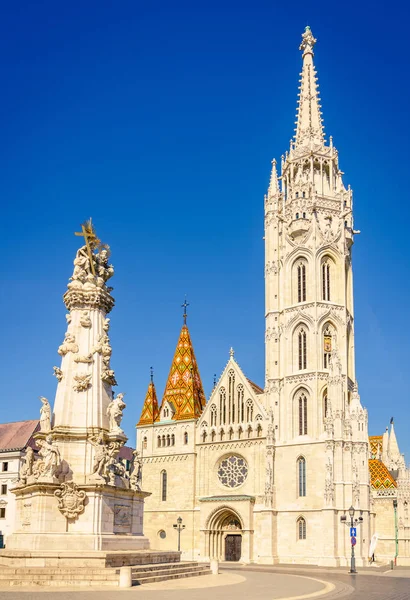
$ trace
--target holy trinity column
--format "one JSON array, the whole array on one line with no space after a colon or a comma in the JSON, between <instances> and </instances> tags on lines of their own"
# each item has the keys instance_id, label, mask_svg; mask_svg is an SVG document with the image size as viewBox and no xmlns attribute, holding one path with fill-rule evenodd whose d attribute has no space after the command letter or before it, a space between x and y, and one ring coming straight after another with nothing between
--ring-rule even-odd
<instances>
[{"instance_id":1,"label":"holy trinity column","mask_svg":"<svg viewBox=\"0 0 410 600\"><path fill-rule=\"evenodd\" d=\"M81 227L85 243L76 253L73 272L64 295L67 325L63 341L57 350L61 360L60 366L54 366L54 373L58 382L53 412L47 399L41 396L40 432L36 436L38 455L29 451L21 477L15 488L17 511L16 533L8 539L8 549L25 550L133 550L149 547L149 541L142 535L143 498L149 494L141 491L141 462L136 455L131 476L127 476L124 466L116 457L127 439L120 425L125 405L123 392L113 396L112 387L116 385L115 375L110 363L112 351L109 338L110 320L107 316L115 305L108 282L114 274L113 266L109 262L109 247L100 243L90 220Z\"/></svg>"}]
</instances>

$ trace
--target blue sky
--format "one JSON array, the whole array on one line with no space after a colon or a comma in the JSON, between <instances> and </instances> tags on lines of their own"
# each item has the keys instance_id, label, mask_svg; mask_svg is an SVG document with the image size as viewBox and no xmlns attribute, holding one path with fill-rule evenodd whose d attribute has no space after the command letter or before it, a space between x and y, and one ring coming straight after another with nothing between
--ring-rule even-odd
<instances>
[{"instance_id":1,"label":"blue sky","mask_svg":"<svg viewBox=\"0 0 410 600\"><path fill-rule=\"evenodd\" d=\"M1 292L3 388L0 418L1 422L38 417L40 394L54 399L56 382L51 373L65 329L65 310L62 300L78 242L73 233L91 214L101 238L112 246L116 307L111 315L112 363L127 404L124 425L132 443L152 364L158 392L161 396L182 321L180 305L186 293L190 304L188 321L207 396L226 362L231 344L246 375L263 385L264 371L263 196L269 180L270 161L287 150L294 125L298 79L301 64L300 35L308 23L318 39L315 55L327 134L333 134L345 180L354 190L355 227L363 232L355 238L354 257L357 376L363 404L369 409L371 434L381 434L394 414L400 447L410 461L409 390L406 378L409 367L409 326L406 311L410 288L407 231L409 139L408 16L402 2L386 13L367 3L347 2L334 8L327 2L274 3L270 1L144 2L140 1L100 2L3 2L0 15L1 138L2 258Z\"/></svg>"}]
</instances>

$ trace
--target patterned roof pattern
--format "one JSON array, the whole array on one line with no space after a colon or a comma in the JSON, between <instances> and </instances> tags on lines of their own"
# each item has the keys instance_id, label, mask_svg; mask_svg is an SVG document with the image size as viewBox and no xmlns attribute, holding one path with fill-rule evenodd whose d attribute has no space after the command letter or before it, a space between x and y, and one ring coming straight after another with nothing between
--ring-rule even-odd
<instances>
[{"instance_id":1,"label":"patterned roof pattern","mask_svg":"<svg viewBox=\"0 0 410 600\"><path fill-rule=\"evenodd\" d=\"M396 482L383 462L379 460L375 459L369 459L369 468L370 474L371 486L376 489L385 488L385 489L397 487L397 483Z\"/></svg>"},{"instance_id":2,"label":"patterned roof pattern","mask_svg":"<svg viewBox=\"0 0 410 600\"><path fill-rule=\"evenodd\" d=\"M175 413L172 418L175 420L182 420L196 418L200 416L206 404L206 400L188 328L185 323L181 330L165 389L164 395L162 401L161 408L166 401L171 402L175 408Z\"/></svg>"},{"instance_id":3,"label":"patterned roof pattern","mask_svg":"<svg viewBox=\"0 0 410 600\"><path fill-rule=\"evenodd\" d=\"M154 383L151 381L149 384L147 392L142 410L140 419L137 425L144 425L153 424L159 415L159 410L157 397Z\"/></svg>"},{"instance_id":4,"label":"patterned roof pattern","mask_svg":"<svg viewBox=\"0 0 410 600\"><path fill-rule=\"evenodd\" d=\"M374 456L378 456L378 452L381 452L383 448L383 436L369 436L370 449L370 453L372 457Z\"/></svg>"}]
</instances>

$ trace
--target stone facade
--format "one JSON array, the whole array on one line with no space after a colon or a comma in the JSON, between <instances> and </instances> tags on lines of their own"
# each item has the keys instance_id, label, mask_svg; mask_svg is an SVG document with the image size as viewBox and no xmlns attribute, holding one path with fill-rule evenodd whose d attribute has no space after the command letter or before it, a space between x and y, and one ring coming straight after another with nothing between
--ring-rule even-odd
<instances>
[{"instance_id":1,"label":"stone facade","mask_svg":"<svg viewBox=\"0 0 410 600\"><path fill-rule=\"evenodd\" d=\"M346 566L350 563L351 545L345 517L353 505L357 525L356 565L367 565L370 540L375 530L375 514L371 504L369 469L368 416L361 403L355 373L352 250L354 235L351 189L343 184L338 154L331 137L325 141L316 73L313 62L315 40L309 27L304 30L301 46L303 60L295 137L281 161L281 177L273 160L269 189L265 197L266 380L263 390L247 379L231 351L229 360L201 415L186 420L165 396L159 408L154 394L148 394L137 430L137 447L143 455L143 486L153 493L146 501L146 531L156 548L177 548L176 517L181 516L186 527L180 535L184 558L204 560L214 558L263 563L308 563L332 566ZM183 393L184 382L176 377L177 393Z\"/></svg>"}]
</instances>

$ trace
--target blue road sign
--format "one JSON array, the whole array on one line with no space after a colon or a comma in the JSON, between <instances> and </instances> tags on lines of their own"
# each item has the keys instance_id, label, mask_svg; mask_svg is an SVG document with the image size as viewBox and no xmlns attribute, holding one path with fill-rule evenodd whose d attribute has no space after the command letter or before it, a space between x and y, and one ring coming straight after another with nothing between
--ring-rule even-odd
<instances>
[{"instance_id":1,"label":"blue road sign","mask_svg":"<svg viewBox=\"0 0 410 600\"><path fill-rule=\"evenodd\" d=\"M351 527L350 530L350 537L356 537L356 527Z\"/></svg>"},{"instance_id":2,"label":"blue road sign","mask_svg":"<svg viewBox=\"0 0 410 600\"><path fill-rule=\"evenodd\" d=\"M356 545L356 537L353 537L352 535L351 540L351 545L354 546Z\"/></svg>"}]
</instances>

